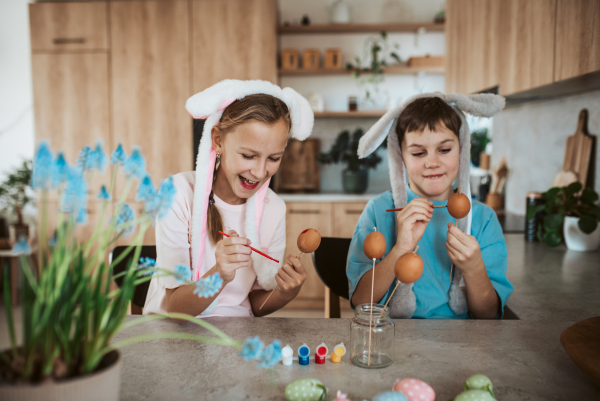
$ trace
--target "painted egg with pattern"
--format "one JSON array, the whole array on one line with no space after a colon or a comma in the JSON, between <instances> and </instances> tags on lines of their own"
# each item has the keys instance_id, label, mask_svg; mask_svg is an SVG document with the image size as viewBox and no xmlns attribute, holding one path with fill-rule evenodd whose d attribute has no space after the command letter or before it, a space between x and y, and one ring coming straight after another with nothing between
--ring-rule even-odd
<instances>
[{"instance_id":1,"label":"painted egg with pattern","mask_svg":"<svg viewBox=\"0 0 600 401\"><path fill-rule=\"evenodd\" d=\"M408 401L407 397L402 393L394 391L388 391L377 394L375 397L373 397L372 401Z\"/></svg>"},{"instance_id":2,"label":"painted egg with pattern","mask_svg":"<svg viewBox=\"0 0 600 401\"><path fill-rule=\"evenodd\" d=\"M455 401L497 401L488 391L482 390L468 390L461 393L452 400Z\"/></svg>"},{"instance_id":3,"label":"painted egg with pattern","mask_svg":"<svg viewBox=\"0 0 600 401\"><path fill-rule=\"evenodd\" d=\"M488 391L495 399L495 395L493 391L493 386L491 380L487 376L480 374L475 374L467 379L464 384L465 390L469 390L476 389Z\"/></svg>"},{"instance_id":4,"label":"painted egg with pattern","mask_svg":"<svg viewBox=\"0 0 600 401\"><path fill-rule=\"evenodd\" d=\"M397 381L393 388L394 391L400 392L404 394L408 399L408 401L435 401L435 393L432 387L426 383L420 380L411 378L405 378Z\"/></svg>"},{"instance_id":5,"label":"painted egg with pattern","mask_svg":"<svg viewBox=\"0 0 600 401\"><path fill-rule=\"evenodd\" d=\"M311 378L305 378L303 379L299 379L292 382L286 387L285 394L286 399L290 401L321 401L326 399L327 391L324 385L319 380Z\"/></svg>"}]
</instances>

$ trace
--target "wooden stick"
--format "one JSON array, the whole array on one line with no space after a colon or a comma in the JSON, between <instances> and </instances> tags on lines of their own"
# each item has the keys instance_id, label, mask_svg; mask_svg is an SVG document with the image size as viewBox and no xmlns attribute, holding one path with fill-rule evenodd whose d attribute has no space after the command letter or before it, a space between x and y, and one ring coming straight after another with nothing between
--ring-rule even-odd
<instances>
[{"instance_id":1,"label":"wooden stick","mask_svg":"<svg viewBox=\"0 0 600 401\"><path fill-rule=\"evenodd\" d=\"M375 263L376 259L374 258L373 258L372 279L371 299L370 318L370 326L368 344L369 342L368 361L368 366L370 366L371 348L371 342L372 322L373 302L374 281L375 275L374 276L375 267Z\"/></svg>"},{"instance_id":2,"label":"wooden stick","mask_svg":"<svg viewBox=\"0 0 600 401\"><path fill-rule=\"evenodd\" d=\"M450 275L449 282L452 282L453 268L453 261L451 264L451 270ZM455 224L456 227L457 225L457 220L459 219L456 219Z\"/></svg>"},{"instance_id":3,"label":"wooden stick","mask_svg":"<svg viewBox=\"0 0 600 401\"><path fill-rule=\"evenodd\" d=\"M279 263L279 261L260 251L250 246L248 246L251 250L267 258L276 262L277 263ZM227 237L230 237L230 235L223 233L225 232L219 231L219 233Z\"/></svg>"},{"instance_id":4,"label":"wooden stick","mask_svg":"<svg viewBox=\"0 0 600 401\"><path fill-rule=\"evenodd\" d=\"M391 212L400 211L404 209L402 208L395 208L393 209L386 209L386 212ZM448 206L446 205L434 205L433 208L445 208Z\"/></svg>"},{"instance_id":5,"label":"wooden stick","mask_svg":"<svg viewBox=\"0 0 600 401\"><path fill-rule=\"evenodd\" d=\"M261 306L260 305L259 310L263 309L262 308L277 289L279 288L278 285L275 288L269 295L265 300ZM296 258L300 259L303 254L304 253L300 253L300 255Z\"/></svg>"}]
</instances>

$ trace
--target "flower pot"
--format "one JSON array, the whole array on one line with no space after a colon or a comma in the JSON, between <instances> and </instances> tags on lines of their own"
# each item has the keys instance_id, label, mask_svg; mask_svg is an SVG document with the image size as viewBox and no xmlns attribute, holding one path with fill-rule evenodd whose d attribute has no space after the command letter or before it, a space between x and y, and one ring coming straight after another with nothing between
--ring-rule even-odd
<instances>
[{"instance_id":1,"label":"flower pot","mask_svg":"<svg viewBox=\"0 0 600 401\"><path fill-rule=\"evenodd\" d=\"M563 231L565 241L568 249L575 251L589 252L598 250L600 243L600 225L592 233L588 234L582 232L578 225L579 217L566 216L564 220Z\"/></svg>"},{"instance_id":2,"label":"flower pot","mask_svg":"<svg viewBox=\"0 0 600 401\"><path fill-rule=\"evenodd\" d=\"M0 400L11 401L73 401L77 400L96 401L119 401L120 383L121 357L118 351L112 351L104 357L102 363L104 367L90 374L76 378L67 379L63 381L36 384L0 385Z\"/></svg>"},{"instance_id":3,"label":"flower pot","mask_svg":"<svg viewBox=\"0 0 600 401\"><path fill-rule=\"evenodd\" d=\"M356 171L346 169L342 172L343 186L344 192L350 194L361 194L365 192L368 186L368 169L363 169Z\"/></svg>"}]
</instances>

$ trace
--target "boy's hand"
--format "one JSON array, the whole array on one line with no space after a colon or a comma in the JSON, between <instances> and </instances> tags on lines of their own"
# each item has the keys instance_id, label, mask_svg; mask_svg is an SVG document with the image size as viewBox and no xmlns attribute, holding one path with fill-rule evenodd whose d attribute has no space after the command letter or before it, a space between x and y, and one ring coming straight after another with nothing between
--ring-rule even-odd
<instances>
[{"instance_id":1,"label":"boy's hand","mask_svg":"<svg viewBox=\"0 0 600 401\"><path fill-rule=\"evenodd\" d=\"M231 230L227 234L231 235L218 242L215 252L216 264L216 271L219 273L225 284L231 282L235 277L235 273L238 269L250 266L251 260L251 249L246 245L250 245L251 241L246 238L239 237L236 231Z\"/></svg>"},{"instance_id":2,"label":"boy's hand","mask_svg":"<svg viewBox=\"0 0 600 401\"><path fill-rule=\"evenodd\" d=\"M295 298L307 277L305 269L302 264L300 258L288 254L288 262L283 265L275 276L275 278L282 296L288 300Z\"/></svg>"},{"instance_id":3,"label":"boy's hand","mask_svg":"<svg viewBox=\"0 0 600 401\"><path fill-rule=\"evenodd\" d=\"M481 253L480 247L474 236L465 234L457 227L453 223L448 223L448 227L446 247L449 257L457 268L459 268L464 277L472 273L485 269L485 265Z\"/></svg>"},{"instance_id":4,"label":"boy's hand","mask_svg":"<svg viewBox=\"0 0 600 401\"><path fill-rule=\"evenodd\" d=\"M404 207L402 211L398 212L396 216L397 228L397 238L396 247L398 248L400 255L410 252L412 252L423 235L427 225L431 218L434 210L432 202L426 199L419 198L415 198Z\"/></svg>"}]
</instances>

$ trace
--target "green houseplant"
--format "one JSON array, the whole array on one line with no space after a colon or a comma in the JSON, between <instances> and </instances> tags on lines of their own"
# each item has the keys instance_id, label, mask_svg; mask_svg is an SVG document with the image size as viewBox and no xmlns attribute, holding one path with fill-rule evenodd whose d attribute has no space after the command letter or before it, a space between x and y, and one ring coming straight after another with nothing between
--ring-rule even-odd
<instances>
[{"instance_id":1,"label":"green houseplant","mask_svg":"<svg viewBox=\"0 0 600 401\"><path fill-rule=\"evenodd\" d=\"M346 167L342 173L343 188L346 193L360 194L365 192L368 186L368 168L375 168L383 159L374 152L366 158L360 159L357 154L358 147L360 138L365 134L361 128L357 128L351 135L349 130L342 131L337 137L335 142L328 152L321 153L317 159L320 163L325 165L333 163L337 164L341 162L346 163ZM382 146L388 146L386 140Z\"/></svg>"},{"instance_id":2,"label":"green houseplant","mask_svg":"<svg viewBox=\"0 0 600 401\"><path fill-rule=\"evenodd\" d=\"M41 193L41 225L39 237L38 263L29 257L31 250L26 240L21 238L12 251L19 257L23 275L22 286L22 340L17 342L14 315L9 289L8 268L4 269L4 301L11 348L0 352L0 399L57 399L55 391L64 391L65 386L78 386L78 381L87 380L84 390L93 393L91 377L108 377L109 382L94 382L103 399L118 399L119 380L118 369L112 369L121 362L117 348L136 342L161 338L185 339L233 347L247 360L258 359L261 367L270 367L282 358L278 339L265 348L257 337L247 339L245 343L233 339L203 320L182 314L150 315L123 323L136 285L151 279L153 274L172 275L181 283L194 284L197 296L210 297L221 288L222 280L218 274L192 282L189 266L180 265L173 271L160 268L153 259L140 259L141 245L145 231L157 219L161 219L170 208L176 192L171 177L165 179L157 191L146 171L144 158L137 147L128 157L119 145L110 158L113 169L110 187L90 192L102 202L101 215L89 240L79 241L75 234L76 225L87 224L88 185L93 175L103 172L108 162L100 144L95 149L85 148L81 152L76 166L70 166L61 153L56 158L47 144L42 143L36 153L31 181L33 188ZM206 335L182 333L152 333L133 337L114 343L110 342L116 333L131 326L166 317L187 320L206 329ZM131 245L111 263L106 262L106 254L118 239L134 232L134 228L138 228ZM144 212L138 217L124 200L137 181L136 200L144 203ZM115 181L120 171L126 176L126 184L117 201L111 204ZM46 236L47 216L57 212L58 227L51 239ZM57 190L60 200L58 210L48 210L48 191ZM128 267L121 273L113 275L113 267L132 254ZM119 276L124 277L120 288L112 289L111 281Z\"/></svg>"},{"instance_id":3,"label":"green houseplant","mask_svg":"<svg viewBox=\"0 0 600 401\"><path fill-rule=\"evenodd\" d=\"M542 194L543 204L528 207L527 217L528 221L540 212L543 217L542 223L538 228L537 235L539 240L552 247L558 246L562 241L564 236L569 248L570 239L568 238L569 228L575 224L584 235L597 235L600 231L597 226L600 219L600 208L596 203L599 197L593 188L582 188L582 184L577 181L567 186L552 188Z\"/></svg>"},{"instance_id":4,"label":"green houseplant","mask_svg":"<svg viewBox=\"0 0 600 401\"><path fill-rule=\"evenodd\" d=\"M16 217L15 228L15 232L17 237L29 235L28 226L25 224L23 216L23 208L33 201L31 194L32 190L30 185L31 179L31 168L32 162L29 160L24 160L21 165L8 174L5 180L0 186L0 204L5 212L9 216Z\"/></svg>"}]
</instances>

